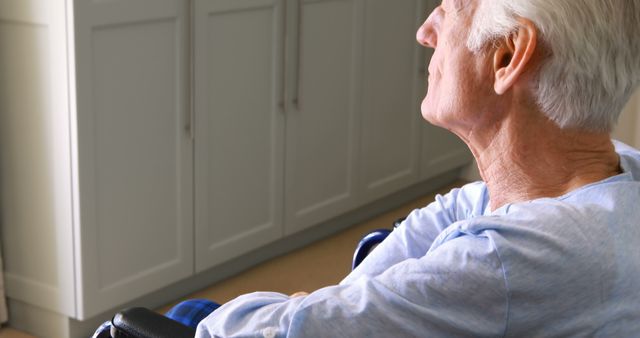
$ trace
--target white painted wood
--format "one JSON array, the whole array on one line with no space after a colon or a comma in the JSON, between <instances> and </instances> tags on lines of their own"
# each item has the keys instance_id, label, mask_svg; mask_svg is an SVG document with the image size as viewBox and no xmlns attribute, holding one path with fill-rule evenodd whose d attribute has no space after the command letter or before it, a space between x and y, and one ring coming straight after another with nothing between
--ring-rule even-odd
<instances>
[{"instance_id":1,"label":"white painted wood","mask_svg":"<svg viewBox=\"0 0 640 338\"><path fill-rule=\"evenodd\" d=\"M184 127L189 105L188 87L189 75L189 4L183 0L97 1L77 0L74 7L77 108L77 137L74 145L77 149L79 200L77 236L81 239L76 254L77 277L81 292L77 298L79 319L86 318L131 299L168 285L193 274L193 144Z\"/></svg>"},{"instance_id":2,"label":"white painted wood","mask_svg":"<svg viewBox=\"0 0 640 338\"><path fill-rule=\"evenodd\" d=\"M442 128L436 127L426 123L423 128L422 140L421 179L426 179L456 168L469 164L472 160L471 154L466 145L456 136L450 132Z\"/></svg>"},{"instance_id":3,"label":"white painted wood","mask_svg":"<svg viewBox=\"0 0 640 338\"><path fill-rule=\"evenodd\" d=\"M282 236L284 117L280 104L283 98L284 1L278 0L245 1L229 0L195 0L195 84L196 144L196 270L201 271L268 243Z\"/></svg>"},{"instance_id":4,"label":"white painted wood","mask_svg":"<svg viewBox=\"0 0 640 338\"><path fill-rule=\"evenodd\" d=\"M290 53L298 53L298 66L287 70L297 75L299 88L294 88L289 92L298 94L288 96L286 151L285 206L285 233L290 234L338 215L353 207L356 202L356 176L358 133L358 100L360 71L358 61L362 54L363 0L308 0L301 2L299 13L287 13L287 15L299 15L298 20L299 33L298 50L290 50L289 59L296 59Z\"/></svg>"},{"instance_id":5,"label":"white painted wood","mask_svg":"<svg viewBox=\"0 0 640 338\"><path fill-rule=\"evenodd\" d=\"M404 1L368 0L366 4L366 27L364 36L365 50L363 59L364 67L362 82L364 87L362 99L361 172L359 179L362 203L371 201L410 185L418 181L420 144L422 123L419 102L420 90L423 86L421 82L415 81L416 75L424 66L424 60L418 60L420 46L415 39L415 32L424 16L421 0Z\"/></svg>"},{"instance_id":6,"label":"white painted wood","mask_svg":"<svg viewBox=\"0 0 640 338\"><path fill-rule=\"evenodd\" d=\"M42 308L73 316L75 312L72 220L68 101L67 94L65 32L65 2L60 0L42 1L1 0L0 5L0 123L0 162L2 234L7 297L38 305Z\"/></svg>"}]
</instances>

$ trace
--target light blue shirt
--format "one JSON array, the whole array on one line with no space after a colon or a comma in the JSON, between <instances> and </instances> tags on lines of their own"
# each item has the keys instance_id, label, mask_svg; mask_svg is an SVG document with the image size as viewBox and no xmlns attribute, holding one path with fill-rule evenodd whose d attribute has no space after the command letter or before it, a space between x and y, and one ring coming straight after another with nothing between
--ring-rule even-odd
<instances>
[{"instance_id":1,"label":"light blue shirt","mask_svg":"<svg viewBox=\"0 0 640 338\"><path fill-rule=\"evenodd\" d=\"M616 141L616 149L620 156L622 174L582 187L558 198L544 198L522 203L508 204L491 213L486 186L481 182L472 183L441 196L425 208L413 211L399 228L366 258L364 262L338 285L323 288L305 297L291 298L281 293L261 292L243 295L224 305L200 323L195 337L532 337L639 337L640 330L640 152Z\"/></svg>"}]
</instances>

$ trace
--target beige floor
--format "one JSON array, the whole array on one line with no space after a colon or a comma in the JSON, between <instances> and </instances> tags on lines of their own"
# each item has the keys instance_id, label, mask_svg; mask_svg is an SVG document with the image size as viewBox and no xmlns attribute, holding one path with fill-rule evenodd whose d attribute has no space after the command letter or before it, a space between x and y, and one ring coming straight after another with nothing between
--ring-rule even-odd
<instances>
[{"instance_id":1,"label":"beige floor","mask_svg":"<svg viewBox=\"0 0 640 338\"><path fill-rule=\"evenodd\" d=\"M244 272L191 295L185 298L207 298L223 303L241 294L256 291L276 291L288 294L300 291L310 292L328 285L336 284L349 272L351 259L355 246L362 236L371 230L381 228L389 228L395 219L405 216L412 210L432 202L435 194L430 194L404 206L381 215L369 221L357 225L338 234L286 255L274 259L259 265ZM0 332L0 338L33 338L33 337L10 328L2 328ZM457 183L441 189L440 193L447 192L455 186L460 186L464 182ZM157 310L163 312L183 299L179 299Z\"/></svg>"}]
</instances>

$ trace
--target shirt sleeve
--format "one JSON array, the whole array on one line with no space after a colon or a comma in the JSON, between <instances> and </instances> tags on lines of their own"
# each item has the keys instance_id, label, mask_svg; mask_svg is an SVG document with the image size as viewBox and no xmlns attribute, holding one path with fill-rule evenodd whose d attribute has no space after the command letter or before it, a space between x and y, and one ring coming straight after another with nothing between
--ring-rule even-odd
<instances>
[{"instance_id":1,"label":"shirt sleeve","mask_svg":"<svg viewBox=\"0 0 640 338\"><path fill-rule=\"evenodd\" d=\"M460 234L452 234L449 239L422 257L406 260L391 267L379 275L372 277L364 275L351 283L323 288L305 297L292 298L276 293L255 293L242 296L224 305L199 324L196 337L360 337L443 337L464 336L485 337L502 336L505 331L508 305L506 286L502 265L490 239L486 237Z\"/></svg>"},{"instance_id":2,"label":"shirt sleeve","mask_svg":"<svg viewBox=\"0 0 640 338\"><path fill-rule=\"evenodd\" d=\"M396 229L364 259L358 267L343 279L342 284L348 284L363 276L373 277L382 273L392 266L407 259L422 257L427 253L436 237L445 229L456 222L467 220L474 216L481 215L487 203L486 185L480 182L473 182L459 189L454 189L445 195L437 195L434 202L423 208L412 211L401 225Z\"/></svg>"}]
</instances>

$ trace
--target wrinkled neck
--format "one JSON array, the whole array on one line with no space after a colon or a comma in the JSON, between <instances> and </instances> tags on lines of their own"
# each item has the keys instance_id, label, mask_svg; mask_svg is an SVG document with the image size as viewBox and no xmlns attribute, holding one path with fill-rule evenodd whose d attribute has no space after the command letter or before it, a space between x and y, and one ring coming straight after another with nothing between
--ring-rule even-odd
<instances>
[{"instance_id":1,"label":"wrinkled neck","mask_svg":"<svg viewBox=\"0 0 640 338\"><path fill-rule=\"evenodd\" d=\"M490 209L495 210L508 203L513 203L546 197L557 197L588 184L602 180L620 173L619 159L608 133L597 133L569 130L562 130L548 120L523 122L505 121L482 143L471 140L468 142L476 158L481 175L488 188L491 202Z\"/></svg>"}]
</instances>

